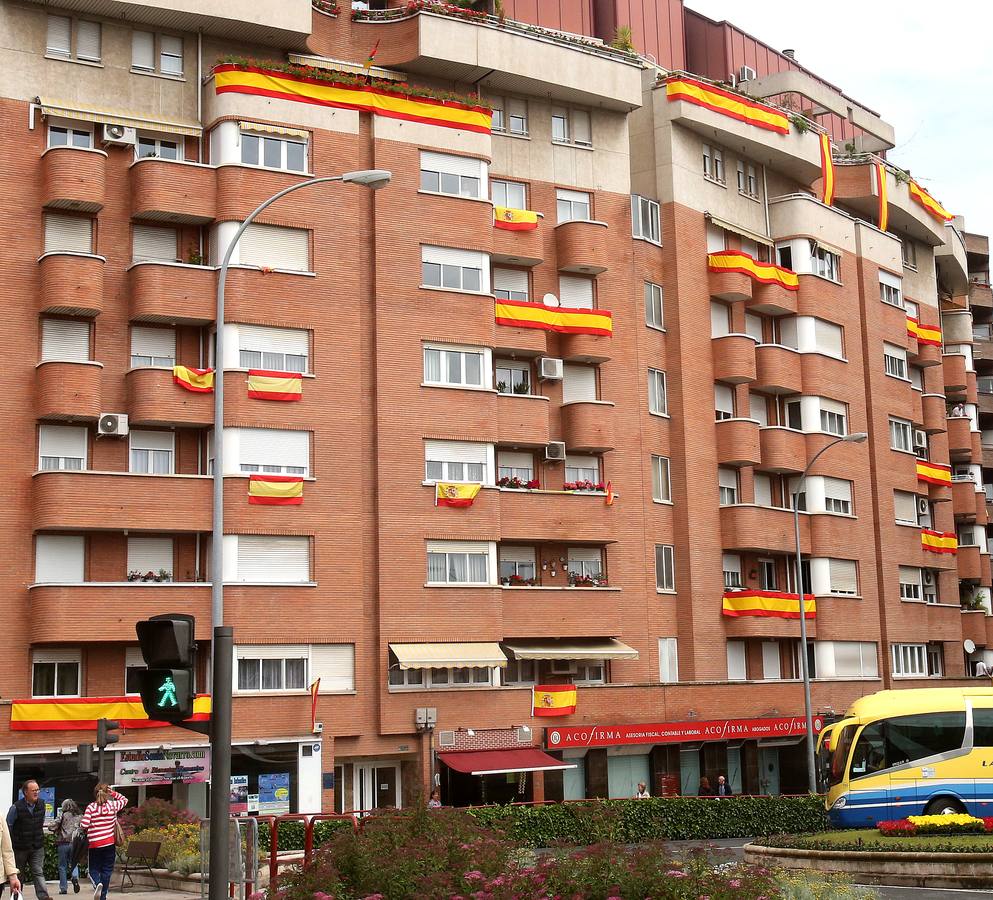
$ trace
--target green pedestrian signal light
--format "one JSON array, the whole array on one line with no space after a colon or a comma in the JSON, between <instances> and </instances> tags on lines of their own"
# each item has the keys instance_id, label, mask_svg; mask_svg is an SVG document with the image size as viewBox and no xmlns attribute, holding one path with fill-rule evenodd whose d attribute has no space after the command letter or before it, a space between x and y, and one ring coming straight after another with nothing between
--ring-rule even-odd
<instances>
[{"instance_id":1,"label":"green pedestrian signal light","mask_svg":"<svg viewBox=\"0 0 993 900\"><path fill-rule=\"evenodd\" d=\"M176 724L191 718L193 714L195 647L194 640L195 622L193 617L185 614L163 614L136 623L136 632L147 668L139 673L139 690L143 707L150 720Z\"/></svg>"},{"instance_id":2,"label":"green pedestrian signal light","mask_svg":"<svg viewBox=\"0 0 993 900\"><path fill-rule=\"evenodd\" d=\"M148 669L139 673L139 689L143 706L150 719L154 721L173 722L180 722L192 717L194 699L192 673L184 669Z\"/></svg>"}]
</instances>

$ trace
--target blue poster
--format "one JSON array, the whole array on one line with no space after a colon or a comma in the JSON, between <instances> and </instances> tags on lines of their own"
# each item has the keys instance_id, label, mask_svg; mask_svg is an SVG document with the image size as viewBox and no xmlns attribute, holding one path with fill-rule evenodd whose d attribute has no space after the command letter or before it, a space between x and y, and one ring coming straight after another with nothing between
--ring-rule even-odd
<instances>
[{"instance_id":1,"label":"blue poster","mask_svg":"<svg viewBox=\"0 0 993 900\"><path fill-rule=\"evenodd\" d=\"M259 774L259 812L278 815L290 812L290 773Z\"/></svg>"},{"instance_id":2,"label":"blue poster","mask_svg":"<svg viewBox=\"0 0 993 900\"><path fill-rule=\"evenodd\" d=\"M55 803L56 797L55 787L45 787L40 789L40 799L45 803L45 819L54 819L56 811L56 807Z\"/></svg>"}]
</instances>

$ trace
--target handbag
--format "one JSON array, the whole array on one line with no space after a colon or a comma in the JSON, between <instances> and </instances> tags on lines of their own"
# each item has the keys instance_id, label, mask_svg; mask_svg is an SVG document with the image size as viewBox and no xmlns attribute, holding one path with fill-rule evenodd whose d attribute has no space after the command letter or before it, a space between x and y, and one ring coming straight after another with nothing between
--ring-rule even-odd
<instances>
[{"instance_id":1,"label":"handbag","mask_svg":"<svg viewBox=\"0 0 993 900\"><path fill-rule=\"evenodd\" d=\"M123 847L126 842L125 836L119 819L115 815L114 832L116 845Z\"/></svg>"},{"instance_id":2,"label":"handbag","mask_svg":"<svg viewBox=\"0 0 993 900\"><path fill-rule=\"evenodd\" d=\"M71 843L70 856L71 860L78 864L81 863L88 850L88 838L86 830L78 826L72 837Z\"/></svg>"}]
</instances>

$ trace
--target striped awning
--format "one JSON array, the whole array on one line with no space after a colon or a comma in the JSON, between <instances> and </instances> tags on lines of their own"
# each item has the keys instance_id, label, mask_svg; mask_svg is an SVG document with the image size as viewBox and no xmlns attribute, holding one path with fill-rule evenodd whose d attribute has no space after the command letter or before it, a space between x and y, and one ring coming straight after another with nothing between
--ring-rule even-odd
<instances>
[{"instance_id":1,"label":"striped awning","mask_svg":"<svg viewBox=\"0 0 993 900\"><path fill-rule=\"evenodd\" d=\"M310 134L304 130L284 126L280 126L247 121L239 121L240 130L266 134L270 134L297 138L303 140L307 140Z\"/></svg>"},{"instance_id":2,"label":"striped awning","mask_svg":"<svg viewBox=\"0 0 993 900\"><path fill-rule=\"evenodd\" d=\"M497 642L429 643L390 644L389 648L398 661L400 669L412 669L462 667L506 667L508 660Z\"/></svg>"},{"instance_id":3,"label":"striped awning","mask_svg":"<svg viewBox=\"0 0 993 900\"><path fill-rule=\"evenodd\" d=\"M742 226L728 222L715 216L708 212L704 215L709 221L718 227L732 232L762 245L770 247L774 246L772 239Z\"/></svg>"},{"instance_id":4,"label":"striped awning","mask_svg":"<svg viewBox=\"0 0 993 900\"><path fill-rule=\"evenodd\" d=\"M547 660L637 659L639 655L637 650L616 639L603 638L598 639L547 640L525 641L505 641L504 646L518 659Z\"/></svg>"},{"instance_id":5,"label":"striped awning","mask_svg":"<svg viewBox=\"0 0 993 900\"><path fill-rule=\"evenodd\" d=\"M178 123L146 118L128 111L102 109L79 106L43 99L38 105L43 115L88 122L114 124L151 131L194 136L200 136L203 129L195 123Z\"/></svg>"}]
</instances>

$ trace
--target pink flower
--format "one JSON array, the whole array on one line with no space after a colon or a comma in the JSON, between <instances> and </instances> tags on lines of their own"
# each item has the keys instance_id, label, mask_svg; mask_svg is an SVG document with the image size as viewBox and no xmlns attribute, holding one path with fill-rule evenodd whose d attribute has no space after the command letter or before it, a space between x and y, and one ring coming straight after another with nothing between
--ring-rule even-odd
<instances>
[{"instance_id":1,"label":"pink flower","mask_svg":"<svg viewBox=\"0 0 993 900\"><path fill-rule=\"evenodd\" d=\"M471 870L473 871L466 872L463 877L468 881L483 880L484 876L483 873L477 870Z\"/></svg>"},{"instance_id":2,"label":"pink flower","mask_svg":"<svg viewBox=\"0 0 993 900\"><path fill-rule=\"evenodd\" d=\"M741 879L731 879L729 882L729 886L732 888L739 888L741 885Z\"/></svg>"}]
</instances>

